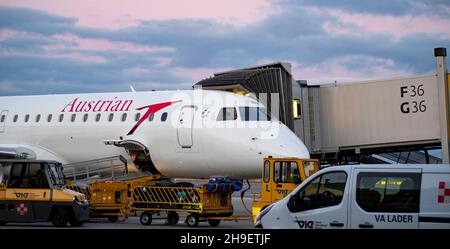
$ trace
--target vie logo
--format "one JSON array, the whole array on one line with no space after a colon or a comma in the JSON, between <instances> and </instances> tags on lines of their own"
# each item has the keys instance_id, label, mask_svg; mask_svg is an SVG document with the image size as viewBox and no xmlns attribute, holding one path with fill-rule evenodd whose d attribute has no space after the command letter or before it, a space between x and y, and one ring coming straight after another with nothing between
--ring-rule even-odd
<instances>
[{"instance_id":1,"label":"vie logo","mask_svg":"<svg viewBox=\"0 0 450 249\"><path fill-rule=\"evenodd\" d=\"M309 229L312 229L314 224L314 222L312 221L308 221L296 220L297 224L298 222L299 228Z\"/></svg>"},{"instance_id":2,"label":"vie logo","mask_svg":"<svg viewBox=\"0 0 450 249\"><path fill-rule=\"evenodd\" d=\"M17 199L18 198L28 198L29 196L29 194L27 193L15 193Z\"/></svg>"}]
</instances>

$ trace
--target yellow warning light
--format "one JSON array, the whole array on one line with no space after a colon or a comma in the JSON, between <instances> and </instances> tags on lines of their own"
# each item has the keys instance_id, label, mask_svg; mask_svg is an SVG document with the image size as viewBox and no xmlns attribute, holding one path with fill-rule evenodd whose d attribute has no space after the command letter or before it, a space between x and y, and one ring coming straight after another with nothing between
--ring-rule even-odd
<instances>
[{"instance_id":1,"label":"yellow warning light","mask_svg":"<svg viewBox=\"0 0 450 249\"><path fill-rule=\"evenodd\" d=\"M244 95L248 93L249 92L239 89L233 89L232 92L236 94Z\"/></svg>"},{"instance_id":2,"label":"yellow warning light","mask_svg":"<svg viewBox=\"0 0 450 249\"><path fill-rule=\"evenodd\" d=\"M300 99L293 99L293 116L294 120L302 119L301 118L301 103Z\"/></svg>"},{"instance_id":3,"label":"yellow warning light","mask_svg":"<svg viewBox=\"0 0 450 249\"><path fill-rule=\"evenodd\" d=\"M398 186L402 184L403 181L388 181L387 184L390 185L398 185ZM380 180L382 181L377 182L377 185L386 185L386 181L384 180Z\"/></svg>"}]
</instances>

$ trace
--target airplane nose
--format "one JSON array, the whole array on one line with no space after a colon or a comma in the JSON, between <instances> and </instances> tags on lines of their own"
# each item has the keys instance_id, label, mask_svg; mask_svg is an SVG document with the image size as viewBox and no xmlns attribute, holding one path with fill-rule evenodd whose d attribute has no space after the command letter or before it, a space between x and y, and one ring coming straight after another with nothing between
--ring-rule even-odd
<instances>
[{"instance_id":1,"label":"airplane nose","mask_svg":"<svg viewBox=\"0 0 450 249\"><path fill-rule=\"evenodd\" d=\"M291 157L306 158L310 158L310 155L306 147L303 142L299 139L295 133L291 131L288 127L283 124L280 124L279 129L269 135L271 136L267 138L262 138L257 141L258 148L259 148L264 156L283 157Z\"/></svg>"}]
</instances>

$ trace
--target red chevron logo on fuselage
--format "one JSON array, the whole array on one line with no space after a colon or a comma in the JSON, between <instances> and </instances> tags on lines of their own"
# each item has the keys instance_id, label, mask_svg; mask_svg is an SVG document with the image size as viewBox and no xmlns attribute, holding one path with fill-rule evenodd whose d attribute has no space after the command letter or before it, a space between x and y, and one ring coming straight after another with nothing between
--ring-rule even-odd
<instances>
[{"instance_id":1,"label":"red chevron logo on fuselage","mask_svg":"<svg viewBox=\"0 0 450 249\"><path fill-rule=\"evenodd\" d=\"M136 130L142 123L145 120L152 114L150 113L155 113L173 104L178 103L183 101L179 100L180 101L174 101L159 103L142 107L135 109L139 111L147 108L147 110L145 113L134 126L129 132L127 135L132 135Z\"/></svg>"}]
</instances>

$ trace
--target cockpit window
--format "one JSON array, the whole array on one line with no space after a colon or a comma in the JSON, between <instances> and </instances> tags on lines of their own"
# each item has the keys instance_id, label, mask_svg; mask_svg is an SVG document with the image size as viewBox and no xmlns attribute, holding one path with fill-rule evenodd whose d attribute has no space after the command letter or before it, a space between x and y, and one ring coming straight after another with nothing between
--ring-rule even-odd
<instances>
[{"instance_id":1,"label":"cockpit window","mask_svg":"<svg viewBox=\"0 0 450 249\"><path fill-rule=\"evenodd\" d=\"M265 108L259 107L239 107L240 115L242 120L245 121L266 121L270 120L270 116L267 113Z\"/></svg>"},{"instance_id":2,"label":"cockpit window","mask_svg":"<svg viewBox=\"0 0 450 249\"><path fill-rule=\"evenodd\" d=\"M225 107L220 110L220 111L217 118L217 121L236 120L237 118L237 112L235 108L233 107Z\"/></svg>"}]
</instances>

